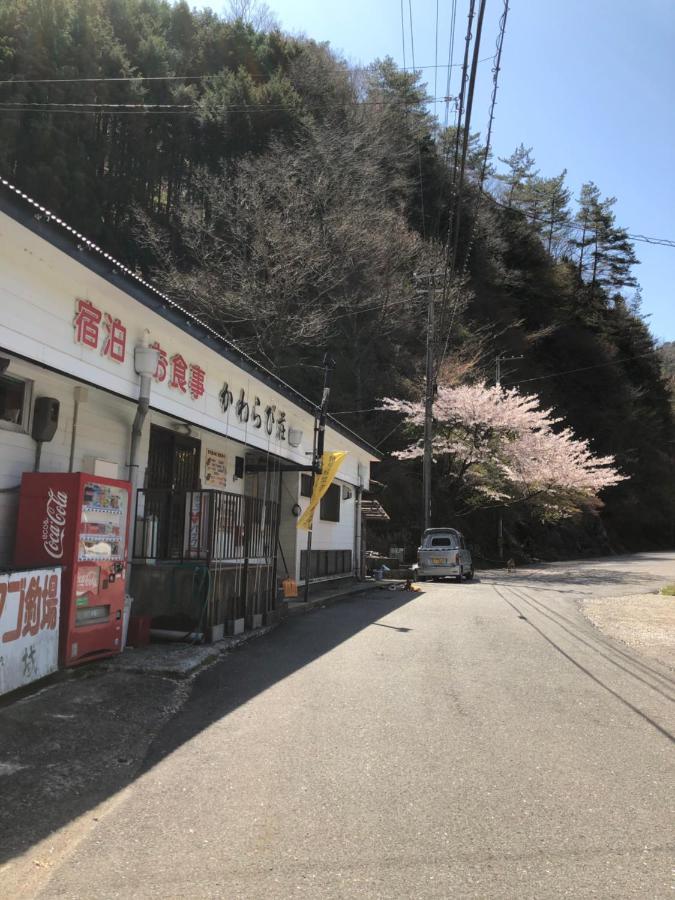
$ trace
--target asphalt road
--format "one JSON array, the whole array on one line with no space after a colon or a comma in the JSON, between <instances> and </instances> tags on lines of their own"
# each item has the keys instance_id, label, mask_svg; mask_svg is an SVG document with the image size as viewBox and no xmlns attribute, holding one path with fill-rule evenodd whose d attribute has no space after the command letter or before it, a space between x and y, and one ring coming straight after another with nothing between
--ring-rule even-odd
<instances>
[{"instance_id":1,"label":"asphalt road","mask_svg":"<svg viewBox=\"0 0 675 900\"><path fill-rule=\"evenodd\" d=\"M378 590L286 622L270 635L235 652L197 678L191 698L153 743L143 772L73 839L72 853L61 862L39 896L50 898L424 898L673 897L673 673L604 638L578 613L576 601L589 593L621 594L675 580L675 555L654 554L611 561L556 566L512 575L487 573L472 584L427 584L419 595Z\"/></svg>"}]
</instances>

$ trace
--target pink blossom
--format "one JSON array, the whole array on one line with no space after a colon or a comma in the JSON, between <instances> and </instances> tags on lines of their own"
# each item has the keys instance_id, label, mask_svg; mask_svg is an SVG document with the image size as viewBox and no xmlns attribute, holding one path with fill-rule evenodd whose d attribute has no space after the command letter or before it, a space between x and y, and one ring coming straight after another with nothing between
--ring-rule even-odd
<instances>
[{"instance_id":1,"label":"pink blossom","mask_svg":"<svg viewBox=\"0 0 675 900\"><path fill-rule=\"evenodd\" d=\"M568 515L584 503L592 504L600 491L617 484L627 478L616 469L614 457L593 455L588 441L576 438L569 427L556 429L564 423L552 410L540 408L540 399L535 395L520 394L517 390L482 384L451 386L440 384L433 405L434 425L433 454L435 458L446 457L450 460L450 477L460 478L476 494L493 501L505 503L535 499L547 516ZM418 430L424 423L424 403L388 398L382 401L382 408L402 414L413 429ZM423 456L423 442L419 439L405 449L394 454L399 459L411 459Z\"/></svg>"}]
</instances>

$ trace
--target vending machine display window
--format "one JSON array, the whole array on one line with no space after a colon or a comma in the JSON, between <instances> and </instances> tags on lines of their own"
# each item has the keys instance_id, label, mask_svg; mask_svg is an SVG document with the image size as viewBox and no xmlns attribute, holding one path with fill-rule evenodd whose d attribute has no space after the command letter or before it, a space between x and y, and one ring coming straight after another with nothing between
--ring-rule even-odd
<instances>
[{"instance_id":1,"label":"vending machine display window","mask_svg":"<svg viewBox=\"0 0 675 900\"><path fill-rule=\"evenodd\" d=\"M84 486L80 525L78 561L119 561L125 558L125 538L127 515L127 491L116 487L96 482L88 482Z\"/></svg>"}]
</instances>

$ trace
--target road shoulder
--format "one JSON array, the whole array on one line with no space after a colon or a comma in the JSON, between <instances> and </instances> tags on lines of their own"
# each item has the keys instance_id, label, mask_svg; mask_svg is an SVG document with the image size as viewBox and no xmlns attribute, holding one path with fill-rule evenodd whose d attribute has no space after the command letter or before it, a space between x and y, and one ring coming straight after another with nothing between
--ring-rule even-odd
<instances>
[{"instance_id":1,"label":"road shoulder","mask_svg":"<svg viewBox=\"0 0 675 900\"><path fill-rule=\"evenodd\" d=\"M581 611L596 628L611 638L624 644L645 656L675 671L675 597L653 592L609 597L594 597L580 602Z\"/></svg>"}]
</instances>

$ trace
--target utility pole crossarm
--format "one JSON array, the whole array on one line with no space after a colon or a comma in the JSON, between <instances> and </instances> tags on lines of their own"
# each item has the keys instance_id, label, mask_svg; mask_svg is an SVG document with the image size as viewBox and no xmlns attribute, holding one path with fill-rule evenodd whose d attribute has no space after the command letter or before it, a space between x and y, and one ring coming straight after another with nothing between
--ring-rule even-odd
<instances>
[{"instance_id":1,"label":"utility pole crossarm","mask_svg":"<svg viewBox=\"0 0 675 900\"><path fill-rule=\"evenodd\" d=\"M495 385L499 387L501 384L501 363L504 362L519 360L525 358L521 355L515 356L506 356L501 352L497 354L495 361Z\"/></svg>"}]
</instances>

